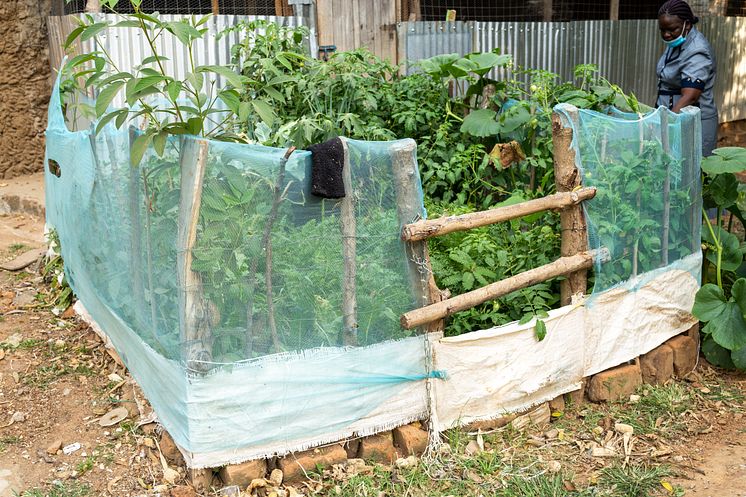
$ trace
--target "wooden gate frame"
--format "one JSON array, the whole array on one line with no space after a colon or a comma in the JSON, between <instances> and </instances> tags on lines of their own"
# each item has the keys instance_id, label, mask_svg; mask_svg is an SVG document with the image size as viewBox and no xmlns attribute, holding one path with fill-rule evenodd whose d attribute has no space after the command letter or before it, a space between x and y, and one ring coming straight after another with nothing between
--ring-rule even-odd
<instances>
[{"instance_id":1,"label":"wooden gate frame","mask_svg":"<svg viewBox=\"0 0 746 497\"><path fill-rule=\"evenodd\" d=\"M507 221L547 210L560 210L561 247L559 259L550 263L463 294L410 311L401 316L400 323L403 328L410 329L443 319L457 312L469 309L488 301L559 276L567 276L561 283L561 305L570 304L574 295L584 295L587 289L587 271L599 256L603 261L609 257L607 249L588 251L587 228L580 203L596 196L596 188L582 188L580 175L575 163L575 153L572 147L573 132L571 127L564 126L558 113L552 113L552 136L554 147L554 168L557 193L548 196L490 210L420 221L405 225L402 230L401 240L411 243L454 232L467 230ZM577 110L570 112L570 119L577 120Z\"/></svg>"}]
</instances>

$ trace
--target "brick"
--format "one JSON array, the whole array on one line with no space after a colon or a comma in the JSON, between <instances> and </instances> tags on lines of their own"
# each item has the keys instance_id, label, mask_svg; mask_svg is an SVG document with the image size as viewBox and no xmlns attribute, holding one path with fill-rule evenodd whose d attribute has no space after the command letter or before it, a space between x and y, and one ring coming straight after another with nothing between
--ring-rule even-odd
<instances>
[{"instance_id":1,"label":"brick","mask_svg":"<svg viewBox=\"0 0 746 497\"><path fill-rule=\"evenodd\" d=\"M397 457L393 442L393 438L391 432L386 432L361 439L360 449L357 457L364 459L367 462L376 462L384 464L391 464Z\"/></svg>"},{"instance_id":2,"label":"brick","mask_svg":"<svg viewBox=\"0 0 746 497\"><path fill-rule=\"evenodd\" d=\"M673 351L668 345L664 344L640 357L640 365L643 383L662 385L673 376L674 369L673 356Z\"/></svg>"},{"instance_id":3,"label":"brick","mask_svg":"<svg viewBox=\"0 0 746 497\"><path fill-rule=\"evenodd\" d=\"M585 395L586 385L586 380L585 378L581 380L581 389L577 390L565 394L565 398L566 404L575 407L582 405L586 399Z\"/></svg>"},{"instance_id":4,"label":"brick","mask_svg":"<svg viewBox=\"0 0 746 497\"><path fill-rule=\"evenodd\" d=\"M566 405L564 396L560 395L554 399L550 400L549 405L551 412L559 411L560 412L564 412Z\"/></svg>"},{"instance_id":5,"label":"brick","mask_svg":"<svg viewBox=\"0 0 746 497\"><path fill-rule=\"evenodd\" d=\"M238 464L229 465L222 468L219 473L222 480L225 485L237 485L241 487L245 487L249 485L252 480L265 477L267 473L267 462L263 459L258 459Z\"/></svg>"},{"instance_id":6,"label":"brick","mask_svg":"<svg viewBox=\"0 0 746 497\"><path fill-rule=\"evenodd\" d=\"M173 439L167 431L163 431L159 444L161 452L168 462L173 465L180 466L184 466L185 464L182 454L175 443Z\"/></svg>"},{"instance_id":7,"label":"brick","mask_svg":"<svg viewBox=\"0 0 746 497\"><path fill-rule=\"evenodd\" d=\"M405 457L411 455L422 455L427 448L429 441L429 435L427 431L418 426L411 424L394 429L393 432L394 444L400 450L400 454Z\"/></svg>"},{"instance_id":8,"label":"brick","mask_svg":"<svg viewBox=\"0 0 746 497\"><path fill-rule=\"evenodd\" d=\"M686 335L694 340L698 350L700 346L700 328L699 323L697 323L691 327L686 333Z\"/></svg>"},{"instance_id":9,"label":"brick","mask_svg":"<svg viewBox=\"0 0 746 497\"><path fill-rule=\"evenodd\" d=\"M642 378L639 364L632 364L615 367L599 373L593 376L588 383L586 392L589 399L594 402L600 402L612 400L620 400L626 398L634 392L636 388L642 384Z\"/></svg>"},{"instance_id":10,"label":"brick","mask_svg":"<svg viewBox=\"0 0 746 497\"><path fill-rule=\"evenodd\" d=\"M327 468L333 465L342 463L347 460L347 453L341 444L335 444L330 446L311 450L295 454L291 454L278 460L278 467L284 472L284 481L297 481L305 478L307 472L316 470L317 467Z\"/></svg>"},{"instance_id":11,"label":"brick","mask_svg":"<svg viewBox=\"0 0 746 497\"><path fill-rule=\"evenodd\" d=\"M673 351L673 362L675 374L680 377L685 375L692 371L696 365L698 356L698 348L696 342L691 338L685 335L681 335L668 340L667 344Z\"/></svg>"}]
</instances>

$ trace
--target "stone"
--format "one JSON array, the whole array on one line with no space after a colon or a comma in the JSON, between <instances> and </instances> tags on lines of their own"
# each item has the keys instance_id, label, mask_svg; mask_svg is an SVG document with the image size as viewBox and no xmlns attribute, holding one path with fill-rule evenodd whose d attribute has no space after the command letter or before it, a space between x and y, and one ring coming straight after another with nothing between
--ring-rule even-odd
<instances>
[{"instance_id":1,"label":"stone","mask_svg":"<svg viewBox=\"0 0 746 497\"><path fill-rule=\"evenodd\" d=\"M184 485L178 485L180 486L173 487L170 492L170 497L197 497L197 493L192 487Z\"/></svg>"},{"instance_id":2,"label":"stone","mask_svg":"<svg viewBox=\"0 0 746 497\"><path fill-rule=\"evenodd\" d=\"M63 442L61 439L56 439L46 448L46 452L51 455L55 455L62 448Z\"/></svg>"},{"instance_id":3,"label":"stone","mask_svg":"<svg viewBox=\"0 0 746 497\"><path fill-rule=\"evenodd\" d=\"M565 394L566 408L568 404L573 407L579 406L583 404L585 400L586 380L585 378L581 380L581 389L577 390Z\"/></svg>"},{"instance_id":4,"label":"stone","mask_svg":"<svg viewBox=\"0 0 746 497\"><path fill-rule=\"evenodd\" d=\"M639 364L629 364L620 366L598 373L592 377L588 383L587 391L588 399L594 402L602 402L612 400L619 400L628 398L643 382Z\"/></svg>"},{"instance_id":5,"label":"stone","mask_svg":"<svg viewBox=\"0 0 746 497\"><path fill-rule=\"evenodd\" d=\"M269 477L269 481L276 487L278 487L282 484L284 477L282 470L278 469L273 469Z\"/></svg>"},{"instance_id":6,"label":"stone","mask_svg":"<svg viewBox=\"0 0 746 497\"><path fill-rule=\"evenodd\" d=\"M163 431L159 445L162 454L171 465L182 466L185 464L182 454L168 432Z\"/></svg>"},{"instance_id":7,"label":"stone","mask_svg":"<svg viewBox=\"0 0 746 497\"><path fill-rule=\"evenodd\" d=\"M315 471L318 467L325 468L345 462L347 458L347 453L340 443L325 447L311 450L299 453L291 454L278 460L278 468L283 471L285 482L292 481L297 481L305 478L307 473L311 471Z\"/></svg>"},{"instance_id":8,"label":"stone","mask_svg":"<svg viewBox=\"0 0 746 497\"><path fill-rule=\"evenodd\" d=\"M187 472L189 480L195 492L201 495L207 495L211 490L214 474L213 470L208 468L200 469L189 468Z\"/></svg>"},{"instance_id":9,"label":"stone","mask_svg":"<svg viewBox=\"0 0 746 497\"><path fill-rule=\"evenodd\" d=\"M429 441L429 436L428 432L418 426L411 424L393 429L394 444L403 456L420 455L424 453L427 448Z\"/></svg>"},{"instance_id":10,"label":"stone","mask_svg":"<svg viewBox=\"0 0 746 497\"><path fill-rule=\"evenodd\" d=\"M564 412L566 405L565 400L563 395L561 395L549 401L549 405L551 412Z\"/></svg>"},{"instance_id":11,"label":"stone","mask_svg":"<svg viewBox=\"0 0 746 497\"><path fill-rule=\"evenodd\" d=\"M673 350L673 360L674 372L677 376L682 377L695 369L698 357L698 348L696 342L688 336L682 335L670 339L666 344Z\"/></svg>"},{"instance_id":12,"label":"stone","mask_svg":"<svg viewBox=\"0 0 746 497\"><path fill-rule=\"evenodd\" d=\"M263 459L258 459L238 464L234 464L223 467L219 473L222 480L225 485L237 485L241 487L247 487L254 479L264 478L267 472L267 462Z\"/></svg>"},{"instance_id":13,"label":"stone","mask_svg":"<svg viewBox=\"0 0 746 497\"><path fill-rule=\"evenodd\" d=\"M640 366L642 377L644 383L660 385L664 383L672 377L674 372L673 357L673 350L667 344L663 344L640 357Z\"/></svg>"},{"instance_id":14,"label":"stone","mask_svg":"<svg viewBox=\"0 0 746 497\"><path fill-rule=\"evenodd\" d=\"M391 431L363 438L360 445L358 456L368 462L377 462L383 464L391 464L398 458L394 446Z\"/></svg>"}]
</instances>

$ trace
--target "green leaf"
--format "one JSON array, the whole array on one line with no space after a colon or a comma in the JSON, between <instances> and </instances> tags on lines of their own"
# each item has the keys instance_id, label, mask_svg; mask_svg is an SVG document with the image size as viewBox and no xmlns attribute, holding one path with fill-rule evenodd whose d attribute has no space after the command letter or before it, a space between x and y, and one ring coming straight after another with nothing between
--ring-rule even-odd
<instances>
[{"instance_id":1,"label":"green leaf","mask_svg":"<svg viewBox=\"0 0 746 497\"><path fill-rule=\"evenodd\" d=\"M139 21L129 20L124 20L126 21L121 21L116 23L112 25L112 27L123 28L141 28L141 25Z\"/></svg>"},{"instance_id":2,"label":"green leaf","mask_svg":"<svg viewBox=\"0 0 746 497\"><path fill-rule=\"evenodd\" d=\"M85 26L79 26L73 30L68 36L63 44L63 48L66 50L70 48L70 47L83 31L85 28Z\"/></svg>"},{"instance_id":3,"label":"green leaf","mask_svg":"<svg viewBox=\"0 0 746 497\"><path fill-rule=\"evenodd\" d=\"M101 117L106 111L109 105L121 88L125 85L125 81L115 81L101 90L96 100L95 107L97 117Z\"/></svg>"},{"instance_id":4,"label":"green leaf","mask_svg":"<svg viewBox=\"0 0 746 497\"><path fill-rule=\"evenodd\" d=\"M98 22L100 23L95 23L86 27L82 32L80 36L81 41L85 41L92 38L102 31L109 27L109 23L105 22Z\"/></svg>"},{"instance_id":5,"label":"green leaf","mask_svg":"<svg viewBox=\"0 0 746 497\"><path fill-rule=\"evenodd\" d=\"M538 341L543 341L543 340L546 336L547 332L547 328L545 323L542 319L537 319L535 329L536 337Z\"/></svg>"},{"instance_id":6,"label":"green leaf","mask_svg":"<svg viewBox=\"0 0 746 497\"><path fill-rule=\"evenodd\" d=\"M456 53L449 54L444 54L435 56L428 59L420 60L417 65L426 73L434 77L441 78L449 75L449 69L453 64L453 63L461 58L460 54Z\"/></svg>"},{"instance_id":7,"label":"green leaf","mask_svg":"<svg viewBox=\"0 0 746 497\"><path fill-rule=\"evenodd\" d=\"M746 148L740 147L724 147L713 150L713 155L703 159L701 165L701 170L709 175L713 175L725 173L734 173L746 171Z\"/></svg>"},{"instance_id":8,"label":"green leaf","mask_svg":"<svg viewBox=\"0 0 746 497\"><path fill-rule=\"evenodd\" d=\"M238 93L234 90L225 90L218 93L218 97L223 101L230 110L236 114L240 113L239 112L240 103L240 97Z\"/></svg>"},{"instance_id":9,"label":"green leaf","mask_svg":"<svg viewBox=\"0 0 746 497\"><path fill-rule=\"evenodd\" d=\"M475 279L473 274L470 272L464 272L462 276L462 284L464 289L466 290L470 290L473 288L474 282Z\"/></svg>"},{"instance_id":10,"label":"green leaf","mask_svg":"<svg viewBox=\"0 0 746 497\"><path fill-rule=\"evenodd\" d=\"M526 107L522 105L515 105L511 107L500 116L500 120L501 126L499 132L502 133L509 133L528 123L532 119L532 115Z\"/></svg>"},{"instance_id":11,"label":"green leaf","mask_svg":"<svg viewBox=\"0 0 746 497\"><path fill-rule=\"evenodd\" d=\"M276 116L274 111L268 103L264 101L260 100L252 100L251 103L257 113L260 117L268 126L272 127L274 123Z\"/></svg>"},{"instance_id":12,"label":"green leaf","mask_svg":"<svg viewBox=\"0 0 746 497\"><path fill-rule=\"evenodd\" d=\"M153 141L153 146L155 150L159 157L162 157L164 152L167 140L168 135L168 131L161 131L155 135L154 134Z\"/></svg>"},{"instance_id":13,"label":"green leaf","mask_svg":"<svg viewBox=\"0 0 746 497\"><path fill-rule=\"evenodd\" d=\"M728 350L717 344L710 336L704 338L701 347L707 361L718 367L729 369L734 369L735 365L731 355L731 351Z\"/></svg>"},{"instance_id":14,"label":"green leaf","mask_svg":"<svg viewBox=\"0 0 746 497\"><path fill-rule=\"evenodd\" d=\"M186 126L190 134L194 135L198 135L201 133L203 125L203 119L200 117L193 117L187 120Z\"/></svg>"},{"instance_id":15,"label":"green leaf","mask_svg":"<svg viewBox=\"0 0 746 497\"><path fill-rule=\"evenodd\" d=\"M248 119L251 109L249 102L244 101L240 103L239 108L238 116L240 121L244 122Z\"/></svg>"},{"instance_id":16,"label":"green leaf","mask_svg":"<svg viewBox=\"0 0 746 497\"><path fill-rule=\"evenodd\" d=\"M528 314L524 314L518 322L519 325L523 325L531 321L535 316L531 313L526 313Z\"/></svg>"},{"instance_id":17,"label":"green leaf","mask_svg":"<svg viewBox=\"0 0 746 497\"><path fill-rule=\"evenodd\" d=\"M167 78L161 75L155 75L151 76L147 76L143 78L140 78L138 82L134 85L133 93L139 93L160 83L166 80Z\"/></svg>"},{"instance_id":18,"label":"green leaf","mask_svg":"<svg viewBox=\"0 0 746 497\"><path fill-rule=\"evenodd\" d=\"M727 208L735 204L738 199L738 181L732 173L724 173L718 175L708 184L704 187L704 195L714 202L714 206L718 206L722 208Z\"/></svg>"},{"instance_id":19,"label":"green leaf","mask_svg":"<svg viewBox=\"0 0 746 497\"><path fill-rule=\"evenodd\" d=\"M237 88L241 88L247 79L246 77L240 75L227 67L212 65L200 66L196 68L196 72L211 72L223 77L232 85Z\"/></svg>"},{"instance_id":20,"label":"green leaf","mask_svg":"<svg viewBox=\"0 0 746 497\"><path fill-rule=\"evenodd\" d=\"M170 99L175 102L178 98L181 92L182 88L182 82L174 80L167 84L165 89L168 94Z\"/></svg>"},{"instance_id":21,"label":"green leaf","mask_svg":"<svg viewBox=\"0 0 746 497\"><path fill-rule=\"evenodd\" d=\"M160 60L162 61L166 60L170 60L168 57L159 55L155 55L147 57L141 61L140 65L144 65L156 62Z\"/></svg>"},{"instance_id":22,"label":"green leaf","mask_svg":"<svg viewBox=\"0 0 746 497\"><path fill-rule=\"evenodd\" d=\"M120 116L123 112L125 116L129 113L127 109L118 109L107 114L100 118L96 126L95 130L95 134L98 134L111 120Z\"/></svg>"},{"instance_id":23,"label":"green leaf","mask_svg":"<svg viewBox=\"0 0 746 497\"><path fill-rule=\"evenodd\" d=\"M736 271L740 266L743 260L743 255L740 249L740 242L737 236L720 227L713 227L714 235L719 238L722 249L722 253L720 262L721 268L727 271ZM702 240L714 246L715 242L708 227L702 228ZM707 260L717 266L717 250L707 250Z\"/></svg>"},{"instance_id":24,"label":"green leaf","mask_svg":"<svg viewBox=\"0 0 746 497\"><path fill-rule=\"evenodd\" d=\"M123 80L127 80L134 77L133 75L127 72L120 72L106 78L102 80L98 83L98 87L100 88L114 81Z\"/></svg>"},{"instance_id":25,"label":"green leaf","mask_svg":"<svg viewBox=\"0 0 746 497\"><path fill-rule=\"evenodd\" d=\"M466 56L466 58L474 64L474 68L470 70L480 76L483 76L495 67L502 67L508 64L511 60L511 55L504 54L503 55L492 52L485 53L473 53Z\"/></svg>"},{"instance_id":26,"label":"green leaf","mask_svg":"<svg viewBox=\"0 0 746 497\"><path fill-rule=\"evenodd\" d=\"M116 118L115 125L117 129L121 128L124 123L127 119L129 114L129 112L126 112L122 113Z\"/></svg>"},{"instance_id":27,"label":"green leaf","mask_svg":"<svg viewBox=\"0 0 746 497\"><path fill-rule=\"evenodd\" d=\"M708 322L703 329L703 333L711 334L713 339L720 345L730 350L736 350L742 347L746 346L746 325L740 308L734 301L728 301L725 305L723 312L715 319Z\"/></svg>"},{"instance_id":28,"label":"green leaf","mask_svg":"<svg viewBox=\"0 0 746 497\"><path fill-rule=\"evenodd\" d=\"M495 136L500 130L500 126L496 120L497 113L490 109L480 109L471 112L465 117L460 129L462 133L467 133L479 137Z\"/></svg>"},{"instance_id":29,"label":"green leaf","mask_svg":"<svg viewBox=\"0 0 746 497\"><path fill-rule=\"evenodd\" d=\"M173 34L185 45L191 45L192 41L196 39L202 38L202 33L194 27L186 22L174 21L172 22L167 22L163 24L166 30Z\"/></svg>"},{"instance_id":30,"label":"green leaf","mask_svg":"<svg viewBox=\"0 0 746 497\"><path fill-rule=\"evenodd\" d=\"M714 284L704 284L698 291L695 296L695 301L692 310L692 314L701 321L706 322L716 319L724 310L727 303L723 290Z\"/></svg>"},{"instance_id":31,"label":"green leaf","mask_svg":"<svg viewBox=\"0 0 746 497\"><path fill-rule=\"evenodd\" d=\"M131 163L133 167L139 165L145 152L150 144L153 138L153 133L149 133L138 136L133 142L130 148L130 155Z\"/></svg>"}]
</instances>

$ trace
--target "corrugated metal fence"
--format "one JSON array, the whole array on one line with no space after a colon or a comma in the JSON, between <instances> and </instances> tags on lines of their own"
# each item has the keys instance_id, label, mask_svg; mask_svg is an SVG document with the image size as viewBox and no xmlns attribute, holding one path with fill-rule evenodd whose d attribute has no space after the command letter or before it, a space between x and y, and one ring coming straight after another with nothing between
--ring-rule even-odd
<instances>
[{"instance_id":1,"label":"corrugated metal fence","mask_svg":"<svg viewBox=\"0 0 746 497\"><path fill-rule=\"evenodd\" d=\"M195 41L193 47L193 53L196 65L228 65L231 61L231 47L239 41L240 33L232 32L218 38L218 34L242 21L263 20L289 26L308 25L304 18L294 17L217 15L211 17L207 23L208 31L204 37ZM152 54L144 36L140 30L135 28L110 28L100 34L98 38L103 47L117 63L119 71L131 71L145 58ZM188 49L169 33L164 32L156 43L158 53L169 58L164 63L166 72L178 79L183 79L188 71ZM53 16L48 18L48 26L50 42L50 61L53 69L59 68L65 54L62 47L67 37L77 25L73 15L66 16ZM79 46L77 53L87 53L98 50L92 39L84 42ZM311 54L315 55L318 51L315 32L311 32L309 41ZM120 21L118 17L112 14L97 14L96 18L114 22ZM177 15L160 15L162 21L176 21L184 17Z\"/></svg>"},{"instance_id":2,"label":"corrugated metal fence","mask_svg":"<svg viewBox=\"0 0 746 497\"><path fill-rule=\"evenodd\" d=\"M513 55L516 65L527 68L548 70L557 73L564 80L571 79L575 65L587 63L597 64L602 75L648 104L654 104L656 93L655 64L665 48L659 37L657 20L633 20L605 21L544 22L414 22L402 23L398 26L399 60L407 63L407 71L413 71L412 62L439 54L452 53L464 54L475 51L488 51L496 48ZM718 69L715 92L722 122L746 118L746 18L728 17L709 17L703 19L699 27L711 43L716 54Z\"/></svg>"}]
</instances>

